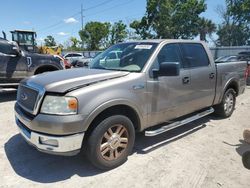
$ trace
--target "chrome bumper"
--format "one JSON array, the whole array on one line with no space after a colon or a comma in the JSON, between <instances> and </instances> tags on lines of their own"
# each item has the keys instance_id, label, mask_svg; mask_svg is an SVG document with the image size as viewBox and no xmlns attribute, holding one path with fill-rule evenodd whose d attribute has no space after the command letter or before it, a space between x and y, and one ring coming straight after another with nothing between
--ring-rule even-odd
<instances>
[{"instance_id":1,"label":"chrome bumper","mask_svg":"<svg viewBox=\"0 0 250 188\"><path fill-rule=\"evenodd\" d=\"M22 122L16 118L16 123L21 134L28 143L34 146L39 150L43 152L52 154L61 155L74 155L80 152L81 147L84 136L84 133L80 133L68 136L56 136L46 135L38 133L31 131L25 127L24 127Z\"/></svg>"}]
</instances>

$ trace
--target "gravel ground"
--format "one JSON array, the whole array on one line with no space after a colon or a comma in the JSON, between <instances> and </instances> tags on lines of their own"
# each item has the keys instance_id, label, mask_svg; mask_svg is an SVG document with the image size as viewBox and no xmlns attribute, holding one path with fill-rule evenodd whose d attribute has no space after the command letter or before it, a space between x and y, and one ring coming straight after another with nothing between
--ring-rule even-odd
<instances>
[{"instance_id":1,"label":"gravel ground","mask_svg":"<svg viewBox=\"0 0 250 188\"><path fill-rule=\"evenodd\" d=\"M242 139L242 133L245 128L250 128L249 118L250 116L250 88L248 88L244 94L237 98L237 105L234 114L228 119L218 119L212 116L209 116L179 128L155 137L146 137L141 134L137 135L134 151L125 164L113 170L107 172L103 172L96 169L81 155L73 157L68 157L52 156L38 152L24 141L18 132L14 120L14 115L13 108L16 96L16 92L12 90L4 91L0 91L0 125L1 129L0 138L0 187L43 187L47 186L60 187L170 187L234 187L242 187L246 188L250 187L250 170L245 169L242 164L241 155L250 148Z\"/></svg>"}]
</instances>

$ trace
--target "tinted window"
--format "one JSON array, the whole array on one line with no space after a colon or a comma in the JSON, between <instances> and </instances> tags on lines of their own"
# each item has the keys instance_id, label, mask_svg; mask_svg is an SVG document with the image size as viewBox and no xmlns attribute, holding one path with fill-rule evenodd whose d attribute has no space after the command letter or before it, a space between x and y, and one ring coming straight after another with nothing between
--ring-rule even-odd
<instances>
[{"instance_id":1,"label":"tinted window","mask_svg":"<svg viewBox=\"0 0 250 188\"><path fill-rule=\"evenodd\" d=\"M181 44L184 58L184 60L187 64L188 65L184 68L191 67L197 67L208 66L209 64L209 60L206 52L204 48L201 44L193 44L189 43L191 44Z\"/></svg>"},{"instance_id":2,"label":"tinted window","mask_svg":"<svg viewBox=\"0 0 250 188\"><path fill-rule=\"evenodd\" d=\"M107 55L107 59L117 59L116 54L115 52L110 52L108 56Z\"/></svg>"},{"instance_id":3,"label":"tinted window","mask_svg":"<svg viewBox=\"0 0 250 188\"><path fill-rule=\"evenodd\" d=\"M73 56L70 54L66 55L65 58L68 58Z\"/></svg>"},{"instance_id":4,"label":"tinted window","mask_svg":"<svg viewBox=\"0 0 250 188\"><path fill-rule=\"evenodd\" d=\"M164 62L179 62L181 65L181 60L179 48L178 44L168 44L164 46L159 53L157 57L153 66L153 69L158 69L160 64Z\"/></svg>"},{"instance_id":5,"label":"tinted window","mask_svg":"<svg viewBox=\"0 0 250 188\"><path fill-rule=\"evenodd\" d=\"M8 54L12 54L13 53L13 49L14 45L8 43L7 41L3 40L4 41L0 41L0 53Z\"/></svg>"},{"instance_id":6,"label":"tinted window","mask_svg":"<svg viewBox=\"0 0 250 188\"><path fill-rule=\"evenodd\" d=\"M77 54L72 54L71 58L72 57L81 57L83 55Z\"/></svg>"}]
</instances>

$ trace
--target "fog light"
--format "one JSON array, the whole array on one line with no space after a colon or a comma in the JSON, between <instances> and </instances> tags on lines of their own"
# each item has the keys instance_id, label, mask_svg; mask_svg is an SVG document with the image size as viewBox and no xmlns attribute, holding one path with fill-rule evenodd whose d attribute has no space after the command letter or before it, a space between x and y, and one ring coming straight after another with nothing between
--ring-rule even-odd
<instances>
[{"instance_id":1,"label":"fog light","mask_svg":"<svg viewBox=\"0 0 250 188\"><path fill-rule=\"evenodd\" d=\"M58 147L58 141L54 139L49 139L41 137L39 137L39 143L45 145L56 147Z\"/></svg>"}]
</instances>

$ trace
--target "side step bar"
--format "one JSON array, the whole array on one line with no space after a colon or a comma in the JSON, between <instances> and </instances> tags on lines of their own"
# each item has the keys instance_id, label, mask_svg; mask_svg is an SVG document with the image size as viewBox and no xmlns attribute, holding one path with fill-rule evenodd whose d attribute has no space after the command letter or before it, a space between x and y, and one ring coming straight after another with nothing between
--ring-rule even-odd
<instances>
[{"instance_id":1,"label":"side step bar","mask_svg":"<svg viewBox=\"0 0 250 188\"><path fill-rule=\"evenodd\" d=\"M214 112L214 110L212 107L208 109L195 115L180 121L179 121L166 125L163 126L158 129L154 130L145 131L145 136L155 136L170 130L186 124L201 118L210 114Z\"/></svg>"}]
</instances>

